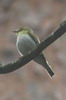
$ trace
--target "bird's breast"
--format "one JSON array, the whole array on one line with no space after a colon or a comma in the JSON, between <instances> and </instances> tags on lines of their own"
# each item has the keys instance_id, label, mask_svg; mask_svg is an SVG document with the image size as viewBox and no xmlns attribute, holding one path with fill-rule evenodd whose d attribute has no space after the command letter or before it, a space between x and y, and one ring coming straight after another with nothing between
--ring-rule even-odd
<instances>
[{"instance_id":1,"label":"bird's breast","mask_svg":"<svg viewBox=\"0 0 66 100\"><path fill-rule=\"evenodd\" d=\"M17 41L16 45L18 49L18 50L20 53L21 54L25 55L29 52L35 49L37 45L35 42L29 35L26 34L22 35L24 34L20 35L17 37Z\"/></svg>"}]
</instances>

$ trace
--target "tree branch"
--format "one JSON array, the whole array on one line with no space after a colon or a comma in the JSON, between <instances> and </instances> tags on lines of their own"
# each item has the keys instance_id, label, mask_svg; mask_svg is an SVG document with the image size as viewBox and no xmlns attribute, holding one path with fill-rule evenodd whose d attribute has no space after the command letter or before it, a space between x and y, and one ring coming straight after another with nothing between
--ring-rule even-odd
<instances>
[{"instance_id":1,"label":"tree branch","mask_svg":"<svg viewBox=\"0 0 66 100\"><path fill-rule=\"evenodd\" d=\"M0 74L3 74L11 72L16 70L23 66L33 59L38 55L46 48L51 44L57 39L61 36L66 32L66 19L65 21L61 23L59 27L52 33L39 44L35 50L30 53L27 54L27 55L20 58L14 62L12 63L10 63L6 65L0 65Z\"/></svg>"}]
</instances>

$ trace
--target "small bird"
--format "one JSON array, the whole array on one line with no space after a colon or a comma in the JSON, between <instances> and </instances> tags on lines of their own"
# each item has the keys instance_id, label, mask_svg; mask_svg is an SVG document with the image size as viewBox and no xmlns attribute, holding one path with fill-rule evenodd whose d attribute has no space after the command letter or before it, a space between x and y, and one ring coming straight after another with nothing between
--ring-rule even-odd
<instances>
[{"instance_id":1,"label":"small bird","mask_svg":"<svg viewBox=\"0 0 66 100\"><path fill-rule=\"evenodd\" d=\"M33 33L32 29L28 27L23 27L25 28L21 28L13 32L17 33L17 37L16 46L18 50L18 52L19 52L21 56L27 55L28 53L32 51L39 45L40 41L38 37ZM44 54L43 50L37 57L33 59L33 60L44 67L51 77L55 74L54 73L51 68L51 67L46 59L44 55Z\"/></svg>"}]
</instances>

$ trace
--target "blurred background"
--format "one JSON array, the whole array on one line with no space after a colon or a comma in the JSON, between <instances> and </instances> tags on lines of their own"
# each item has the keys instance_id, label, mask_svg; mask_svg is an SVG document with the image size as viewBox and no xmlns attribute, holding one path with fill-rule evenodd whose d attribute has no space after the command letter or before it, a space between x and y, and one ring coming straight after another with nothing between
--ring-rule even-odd
<instances>
[{"instance_id":1,"label":"blurred background","mask_svg":"<svg viewBox=\"0 0 66 100\"><path fill-rule=\"evenodd\" d=\"M0 100L66 100L66 44L65 46L66 40L66 34L65 34L57 40L47 48L44 50L45 52L46 57L53 69L55 73L55 76L52 78L50 78L42 66L33 61L30 62L23 67L13 72L6 74L0 75ZM16 35L13 31L24 26L28 26L32 28L34 32L40 39L41 40L43 39L51 33L57 28L60 23L66 19L66 0L0 0L0 61L4 64L6 64L14 61L20 57L20 56L16 48Z\"/></svg>"}]
</instances>

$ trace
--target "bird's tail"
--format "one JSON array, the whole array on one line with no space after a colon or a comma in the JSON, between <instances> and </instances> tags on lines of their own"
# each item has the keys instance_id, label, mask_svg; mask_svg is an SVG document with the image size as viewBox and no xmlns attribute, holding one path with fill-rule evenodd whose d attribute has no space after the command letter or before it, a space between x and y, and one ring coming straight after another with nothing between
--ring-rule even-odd
<instances>
[{"instance_id":1,"label":"bird's tail","mask_svg":"<svg viewBox=\"0 0 66 100\"><path fill-rule=\"evenodd\" d=\"M46 60L46 64L41 64L46 70L51 77L55 76L54 75L54 72L53 72L51 67L47 61Z\"/></svg>"},{"instance_id":2,"label":"bird's tail","mask_svg":"<svg viewBox=\"0 0 66 100\"><path fill-rule=\"evenodd\" d=\"M36 58L33 60L35 61L43 66L51 77L55 74L54 73L51 68L51 67L48 62L45 58L43 54L41 54Z\"/></svg>"}]
</instances>

